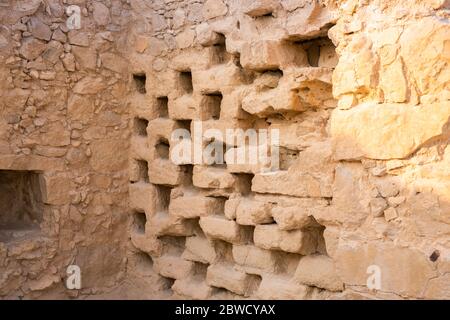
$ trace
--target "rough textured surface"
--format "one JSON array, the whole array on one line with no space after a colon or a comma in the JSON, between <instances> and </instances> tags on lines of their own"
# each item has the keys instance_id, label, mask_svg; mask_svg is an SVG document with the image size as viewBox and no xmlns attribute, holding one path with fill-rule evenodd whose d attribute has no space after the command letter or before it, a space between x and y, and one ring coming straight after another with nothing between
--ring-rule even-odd
<instances>
[{"instance_id":1,"label":"rough textured surface","mask_svg":"<svg viewBox=\"0 0 450 320\"><path fill-rule=\"evenodd\" d=\"M263 299L450 298L450 147L450 65L449 1L430 1L282 0L258 1L217 0L175 1L113 0L23 1L7 0L0 2L0 190L16 196L30 210L17 217L19 209L0 213L0 298L36 298L63 297L232 299L249 297ZM183 128L195 134L194 120L201 121L203 128L279 129L280 168L268 173L262 165L240 164L200 165L187 160L175 164L168 156L177 144L170 138L173 130ZM82 269L82 290L65 289L66 268L73 263ZM65 9L71 3L81 7L81 30L67 30ZM380 268L380 286L375 289L367 287L370 266ZM225 154L226 162L232 155L229 149Z\"/></svg>"}]
</instances>

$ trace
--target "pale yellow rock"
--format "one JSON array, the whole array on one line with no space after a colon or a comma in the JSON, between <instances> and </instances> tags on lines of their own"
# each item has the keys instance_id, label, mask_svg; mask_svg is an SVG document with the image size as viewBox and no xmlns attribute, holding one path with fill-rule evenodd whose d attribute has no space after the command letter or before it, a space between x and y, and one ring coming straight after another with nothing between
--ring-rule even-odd
<instances>
[{"instance_id":1,"label":"pale yellow rock","mask_svg":"<svg viewBox=\"0 0 450 320\"><path fill-rule=\"evenodd\" d=\"M194 280L187 278L183 279L179 279L175 281L172 287L172 290L181 295L197 300L205 300L211 297L213 290L213 288L207 285L204 281Z\"/></svg>"},{"instance_id":2,"label":"pale yellow rock","mask_svg":"<svg viewBox=\"0 0 450 320\"><path fill-rule=\"evenodd\" d=\"M168 256L160 257L154 260L154 270L158 273L165 277L176 279L183 279L190 274L193 270L194 265L193 262L187 261L179 257L167 255Z\"/></svg>"},{"instance_id":3,"label":"pale yellow rock","mask_svg":"<svg viewBox=\"0 0 450 320\"><path fill-rule=\"evenodd\" d=\"M239 203L236 209L236 223L243 225L255 225L268 223L273 222L271 212L272 205L269 203L265 203L261 201L242 199Z\"/></svg>"},{"instance_id":4,"label":"pale yellow rock","mask_svg":"<svg viewBox=\"0 0 450 320\"><path fill-rule=\"evenodd\" d=\"M213 263L217 260L218 256L215 251L214 247L213 242L208 239L204 237L196 236L191 237L186 237L186 249L184 252L182 257L187 260L196 261L203 263Z\"/></svg>"},{"instance_id":5,"label":"pale yellow rock","mask_svg":"<svg viewBox=\"0 0 450 320\"><path fill-rule=\"evenodd\" d=\"M336 159L357 159L363 157L378 159L405 158L415 151L424 143L433 138L441 135L450 114L450 103L444 102L427 105L411 106L400 104L378 104L368 103L359 105L349 110L334 110L331 121L331 133L334 143ZM370 122L371 126L363 125Z\"/></svg>"},{"instance_id":6,"label":"pale yellow rock","mask_svg":"<svg viewBox=\"0 0 450 320\"><path fill-rule=\"evenodd\" d=\"M271 272L275 272L278 268L279 263L278 261L279 257L275 251L261 249L255 246L247 245L233 245L232 253L234 260L237 264L242 266L251 270L256 269L262 271Z\"/></svg>"},{"instance_id":7,"label":"pale yellow rock","mask_svg":"<svg viewBox=\"0 0 450 320\"><path fill-rule=\"evenodd\" d=\"M234 243L238 243L242 242L245 238L244 230L235 222L231 220L227 220L219 216L209 216L207 217L201 217L199 223L201 227L207 236L213 239L220 239L229 242Z\"/></svg>"},{"instance_id":8,"label":"pale yellow rock","mask_svg":"<svg viewBox=\"0 0 450 320\"><path fill-rule=\"evenodd\" d=\"M290 65L299 66L307 66L306 54L300 51L299 54L299 48L289 44L285 44L275 41L260 41L252 43L244 44L241 55L241 64L246 68L257 70L261 70L282 69Z\"/></svg>"}]
</instances>

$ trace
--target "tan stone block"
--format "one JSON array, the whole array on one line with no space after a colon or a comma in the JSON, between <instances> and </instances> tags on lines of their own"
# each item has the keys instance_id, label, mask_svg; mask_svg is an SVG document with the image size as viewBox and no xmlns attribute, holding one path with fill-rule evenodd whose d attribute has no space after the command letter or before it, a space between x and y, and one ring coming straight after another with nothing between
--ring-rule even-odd
<instances>
[{"instance_id":1,"label":"tan stone block","mask_svg":"<svg viewBox=\"0 0 450 320\"><path fill-rule=\"evenodd\" d=\"M290 207L276 207L272 209L272 214L273 218L281 230L292 230L304 228L310 226L314 225L314 220L310 215L310 211L306 207L296 206Z\"/></svg>"},{"instance_id":2,"label":"tan stone block","mask_svg":"<svg viewBox=\"0 0 450 320\"><path fill-rule=\"evenodd\" d=\"M149 221L147 231L150 234L157 236L161 236L165 235L172 236L189 236L193 235L194 229L194 225L191 221L170 215L166 213L160 212L150 218Z\"/></svg>"},{"instance_id":3,"label":"tan stone block","mask_svg":"<svg viewBox=\"0 0 450 320\"><path fill-rule=\"evenodd\" d=\"M368 103L359 105L349 110L334 110L331 120L331 133L334 141L335 159L354 159L362 157L367 157L373 159L381 159L404 158L408 156L426 141L442 134L442 127L448 120L450 113L450 103L443 102L427 105L411 106L400 104L374 104Z\"/></svg>"},{"instance_id":4,"label":"tan stone block","mask_svg":"<svg viewBox=\"0 0 450 320\"><path fill-rule=\"evenodd\" d=\"M189 48L179 51L178 54L173 57L170 63L173 70L181 71L194 70L203 70L209 68L216 60L213 48L210 47L206 48L202 48L201 50L197 48Z\"/></svg>"},{"instance_id":5,"label":"tan stone block","mask_svg":"<svg viewBox=\"0 0 450 320\"><path fill-rule=\"evenodd\" d=\"M152 255L157 256L161 254L162 246L160 241L154 236L146 234L142 234L134 232L130 232L131 241L135 248L148 254Z\"/></svg>"},{"instance_id":6,"label":"tan stone block","mask_svg":"<svg viewBox=\"0 0 450 320\"><path fill-rule=\"evenodd\" d=\"M204 281L194 279L190 278L176 280L172 286L172 290L181 296L188 297L195 300L204 300L208 299L212 296L213 288L207 285Z\"/></svg>"},{"instance_id":7,"label":"tan stone block","mask_svg":"<svg viewBox=\"0 0 450 320\"><path fill-rule=\"evenodd\" d=\"M271 250L280 250L293 253L298 253L304 255L310 254L315 252L317 247L317 238L315 234L308 231L297 230L291 231L281 231L276 224L271 224L269 225L256 225L254 232L254 241L255 245L261 248Z\"/></svg>"},{"instance_id":8,"label":"tan stone block","mask_svg":"<svg viewBox=\"0 0 450 320\"><path fill-rule=\"evenodd\" d=\"M217 256L212 242L204 237L198 236L186 237L186 248L182 256L186 260L195 261L206 264L212 264L217 260L218 256Z\"/></svg>"},{"instance_id":9,"label":"tan stone block","mask_svg":"<svg viewBox=\"0 0 450 320\"><path fill-rule=\"evenodd\" d=\"M147 93L154 97L163 97L165 96L171 98L178 95L178 89L176 85L179 76L177 72L169 68L167 68L160 72L146 72L147 76L146 87ZM151 44L149 48L152 48ZM148 63L146 60L144 63Z\"/></svg>"},{"instance_id":10,"label":"tan stone block","mask_svg":"<svg viewBox=\"0 0 450 320\"><path fill-rule=\"evenodd\" d=\"M374 188L369 181L368 172L361 166L354 163L341 163L336 166L335 173L335 179L333 187L333 198L331 204L333 212L329 212L321 217L330 224L333 221L338 221L346 225L358 225L366 219L370 213L370 201L373 196L373 190ZM351 193L353 201L349 204L348 197Z\"/></svg>"},{"instance_id":11,"label":"tan stone block","mask_svg":"<svg viewBox=\"0 0 450 320\"><path fill-rule=\"evenodd\" d=\"M203 135L203 141L205 144L205 148L211 141L211 137L206 136L204 132L214 133L214 137L217 143L226 142L229 146L236 145L241 141L237 141L236 137L240 132L245 131L253 127L253 122L248 120L226 119L220 119L218 120L208 120L200 122L195 122L191 129L191 135L193 136L201 132ZM226 137L228 133L229 138Z\"/></svg>"},{"instance_id":12,"label":"tan stone block","mask_svg":"<svg viewBox=\"0 0 450 320\"><path fill-rule=\"evenodd\" d=\"M90 147L92 151L92 155L90 158L90 164L94 170L104 173L116 172L121 170L125 170L126 168L128 158L126 152L117 152L117 150L122 150L125 143L122 139L106 139L104 140L96 140L91 142Z\"/></svg>"},{"instance_id":13,"label":"tan stone block","mask_svg":"<svg viewBox=\"0 0 450 320\"><path fill-rule=\"evenodd\" d=\"M396 219L398 216L397 210L394 208L390 207L384 211L384 216L386 220L386 221L390 221Z\"/></svg>"},{"instance_id":14,"label":"tan stone block","mask_svg":"<svg viewBox=\"0 0 450 320\"><path fill-rule=\"evenodd\" d=\"M430 16L418 20L417 23L411 24L401 30L399 39L395 42L401 46L400 54L404 64L404 68L407 72L408 77L413 77L416 82L417 91L422 95L441 96L445 87L449 80L448 66L444 67L443 73L438 76L435 74L436 68L443 63L448 65L448 27L444 21ZM391 34L390 30L386 30L387 35ZM430 122L427 126L434 126ZM425 41L428 45L422 45ZM419 49L421 54L417 54ZM433 114L430 111L429 115Z\"/></svg>"},{"instance_id":15,"label":"tan stone block","mask_svg":"<svg viewBox=\"0 0 450 320\"><path fill-rule=\"evenodd\" d=\"M149 121L147 129L149 140L150 147L152 143L156 143L162 138L163 138L170 142L172 133L175 129L182 128L182 126L174 120L166 118L157 118Z\"/></svg>"},{"instance_id":16,"label":"tan stone block","mask_svg":"<svg viewBox=\"0 0 450 320\"><path fill-rule=\"evenodd\" d=\"M301 47L290 44L284 43L280 41L264 40L249 42L244 43L241 53L241 63L244 68L263 71L278 69L282 69L290 65L297 66L308 66L306 53L301 51Z\"/></svg>"},{"instance_id":17,"label":"tan stone block","mask_svg":"<svg viewBox=\"0 0 450 320\"><path fill-rule=\"evenodd\" d=\"M408 89L409 91L407 80L404 73L404 66L402 61L399 57L397 60L386 66L381 67L380 74L380 86L383 91L385 102L396 103L406 102L408 95Z\"/></svg>"},{"instance_id":18,"label":"tan stone block","mask_svg":"<svg viewBox=\"0 0 450 320\"><path fill-rule=\"evenodd\" d=\"M149 162L148 166L149 170L149 179L151 183L156 184L169 185L173 186L181 184L186 176L186 172L184 167L178 166L174 164L168 159L156 159Z\"/></svg>"},{"instance_id":19,"label":"tan stone block","mask_svg":"<svg viewBox=\"0 0 450 320\"><path fill-rule=\"evenodd\" d=\"M240 86L229 92L222 92L223 97L222 101L221 106L220 118L225 119L248 119L249 115L242 108L242 101L245 95L245 86Z\"/></svg>"},{"instance_id":20,"label":"tan stone block","mask_svg":"<svg viewBox=\"0 0 450 320\"><path fill-rule=\"evenodd\" d=\"M195 165L193 172L193 185L202 188L232 188L236 181L236 177L230 173L225 169L221 168L217 168L205 166L201 166Z\"/></svg>"},{"instance_id":21,"label":"tan stone block","mask_svg":"<svg viewBox=\"0 0 450 320\"><path fill-rule=\"evenodd\" d=\"M336 53L336 49L335 49L334 45L330 44L331 45L321 46L320 49L320 55L318 65L320 67L331 68L335 68L338 62L338 57Z\"/></svg>"},{"instance_id":22,"label":"tan stone block","mask_svg":"<svg viewBox=\"0 0 450 320\"><path fill-rule=\"evenodd\" d=\"M255 269L259 270L259 272L263 271L270 272L274 272L278 270L279 256L276 252L269 250L265 250L252 245L238 245L234 244L232 250L233 258L236 264L248 268L251 270Z\"/></svg>"},{"instance_id":23,"label":"tan stone block","mask_svg":"<svg viewBox=\"0 0 450 320\"><path fill-rule=\"evenodd\" d=\"M131 208L137 210L142 210L152 214L155 210L156 199L157 193L154 186L148 183L140 182L129 184L129 198Z\"/></svg>"},{"instance_id":24,"label":"tan stone block","mask_svg":"<svg viewBox=\"0 0 450 320\"><path fill-rule=\"evenodd\" d=\"M219 17L224 15L228 12L228 8L226 4L221 0L207 0L204 4L203 8L202 9L202 14L204 18L208 20L214 18Z\"/></svg>"},{"instance_id":25,"label":"tan stone block","mask_svg":"<svg viewBox=\"0 0 450 320\"><path fill-rule=\"evenodd\" d=\"M289 36L298 40L317 38L321 36L326 36L328 30L327 26L335 21L335 19L331 11L327 7L323 7L317 2L308 0L302 8L299 8L291 13L288 17L286 23L286 29Z\"/></svg>"},{"instance_id":26,"label":"tan stone block","mask_svg":"<svg viewBox=\"0 0 450 320\"><path fill-rule=\"evenodd\" d=\"M195 31L190 29L186 29L179 33L175 38L176 43L178 48L180 49L184 49L189 47L192 46L195 38Z\"/></svg>"},{"instance_id":27,"label":"tan stone block","mask_svg":"<svg viewBox=\"0 0 450 320\"><path fill-rule=\"evenodd\" d=\"M225 93L231 91L234 87L245 84L247 80L239 67L232 63L228 63L226 64L220 64L212 67L206 70L199 70L192 73L193 82L193 86L195 89L195 91L204 94L208 94L220 92L224 92Z\"/></svg>"},{"instance_id":28,"label":"tan stone block","mask_svg":"<svg viewBox=\"0 0 450 320\"><path fill-rule=\"evenodd\" d=\"M389 242L372 242L365 244L354 241L345 241L340 240L335 257L336 270L339 276L346 285L353 285L366 286L368 277L371 276L367 272L369 266L378 266L380 271L381 287L378 291L383 292L395 292L402 296L419 298L422 297L425 290L430 279L436 277L436 272L433 267L432 262L428 261L428 256L414 248L402 247Z\"/></svg>"},{"instance_id":29,"label":"tan stone block","mask_svg":"<svg viewBox=\"0 0 450 320\"><path fill-rule=\"evenodd\" d=\"M450 291L450 276L449 274L445 274L435 278L431 279L428 284L427 288L424 294L424 298L427 299L438 299L443 300L448 299L448 294Z\"/></svg>"},{"instance_id":30,"label":"tan stone block","mask_svg":"<svg viewBox=\"0 0 450 320\"><path fill-rule=\"evenodd\" d=\"M193 119L199 119L199 113L198 100L193 95L189 94L185 94L173 99L169 100L168 107L169 113L169 117L172 119L182 120Z\"/></svg>"},{"instance_id":31,"label":"tan stone block","mask_svg":"<svg viewBox=\"0 0 450 320\"><path fill-rule=\"evenodd\" d=\"M69 98L67 108L67 113L71 120L75 121L79 121L83 123L88 123L92 119L95 109L95 105L90 96L73 94Z\"/></svg>"},{"instance_id":32,"label":"tan stone block","mask_svg":"<svg viewBox=\"0 0 450 320\"><path fill-rule=\"evenodd\" d=\"M334 165L331 160L332 153L328 143L316 143L305 151L301 152L295 163L287 170L256 174L252 181L252 191L263 193L275 193L300 197L332 197L332 185L334 178Z\"/></svg>"},{"instance_id":33,"label":"tan stone block","mask_svg":"<svg viewBox=\"0 0 450 320\"><path fill-rule=\"evenodd\" d=\"M47 204L58 205L68 205L71 201L71 197L70 192L74 189L74 185L70 178L66 175L50 175L44 174L40 176L40 184L42 192L42 201Z\"/></svg>"},{"instance_id":34,"label":"tan stone block","mask_svg":"<svg viewBox=\"0 0 450 320\"><path fill-rule=\"evenodd\" d=\"M105 83L103 78L99 77L87 76L77 82L73 89L73 92L79 94L83 95L84 94L96 94L100 92L106 88L106 83Z\"/></svg>"},{"instance_id":35,"label":"tan stone block","mask_svg":"<svg viewBox=\"0 0 450 320\"><path fill-rule=\"evenodd\" d=\"M374 217L378 217L382 215L384 210L388 207L388 205L385 199L381 198L374 198L370 200L370 207L371 213Z\"/></svg>"},{"instance_id":36,"label":"tan stone block","mask_svg":"<svg viewBox=\"0 0 450 320\"><path fill-rule=\"evenodd\" d=\"M103 67L118 73L123 73L127 72L128 68L128 62L123 58L115 54L108 52L104 52L106 53L100 53L100 57Z\"/></svg>"},{"instance_id":37,"label":"tan stone block","mask_svg":"<svg viewBox=\"0 0 450 320\"><path fill-rule=\"evenodd\" d=\"M236 218L236 210L239 204L241 199L239 198L231 198L227 200L226 200L224 208L224 213L226 217L230 220L235 220Z\"/></svg>"},{"instance_id":38,"label":"tan stone block","mask_svg":"<svg viewBox=\"0 0 450 320\"><path fill-rule=\"evenodd\" d=\"M242 100L242 109L248 113L262 117L266 117L272 114L288 112L299 112L307 110L307 106L302 105L299 96L295 91L298 86L293 77L283 76L279 81L277 86L274 88L264 88L267 90L261 90L258 86L254 85L246 89L244 98Z\"/></svg>"},{"instance_id":39,"label":"tan stone block","mask_svg":"<svg viewBox=\"0 0 450 320\"><path fill-rule=\"evenodd\" d=\"M62 122L58 121L50 124L46 126L46 132L40 132L37 138L38 138L42 145L47 145L56 147L65 146L69 145L71 141L70 135L70 131Z\"/></svg>"},{"instance_id":40,"label":"tan stone block","mask_svg":"<svg viewBox=\"0 0 450 320\"><path fill-rule=\"evenodd\" d=\"M255 225L260 224L269 223L273 221L271 213L272 205L266 202L243 198L239 203L236 210L236 223L243 225Z\"/></svg>"},{"instance_id":41,"label":"tan stone block","mask_svg":"<svg viewBox=\"0 0 450 320\"><path fill-rule=\"evenodd\" d=\"M343 291L344 286L342 281L337 274L333 260L331 258L324 255L310 255L301 258L294 277L295 280L302 284L321 288L332 291Z\"/></svg>"},{"instance_id":42,"label":"tan stone block","mask_svg":"<svg viewBox=\"0 0 450 320\"><path fill-rule=\"evenodd\" d=\"M214 32L210 24L206 23L202 23L196 26L196 36L198 43L204 46L209 46L220 43L221 42L221 38L218 33Z\"/></svg>"},{"instance_id":43,"label":"tan stone block","mask_svg":"<svg viewBox=\"0 0 450 320\"><path fill-rule=\"evenodd\" d=\"M323 231L323 235L327 254L333 258L334 258L338 247L339 242L340 232L339 228L335 227L328 227Z\"/></svg>"},{"instance_id":44,"label":"tan stone block","mask_svg":"<svg viewBox=\"0 0 450 320\"><path fill-rule=\"evenodd\" d=\"M65 167L64 160L62 159L46 158L48 157L33 155L0 155L0 168L4 169L13 170L31 170L42 171L57 170L61 170Z\"/></svg>"},{"instance_id":45,"label":"tan stone block","mask_svg":"<svg viewBox=\"0 0 450 320\"><path fill-rule=\"evenodd\" d=\"M379 58L373 51L371 47L371 41L364 35L360 35L354 37L347 47L347 50L340 52L339 62L335 69L333 76L333 93L335 97L339 97L343 94L362 92L366 92L366 95L374 94L374 90L376 83L378 69L377 65Z\"/></svg>"}]
</instances>

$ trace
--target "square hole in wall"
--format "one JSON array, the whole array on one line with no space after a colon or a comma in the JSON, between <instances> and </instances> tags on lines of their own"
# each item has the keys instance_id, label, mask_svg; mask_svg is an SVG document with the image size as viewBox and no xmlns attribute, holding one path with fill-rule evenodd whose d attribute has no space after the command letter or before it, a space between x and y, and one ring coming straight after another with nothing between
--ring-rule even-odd
<instances>
[{"instance_id":1,"label":"square hole in wall","mask_svg":"<svg viewBox=\"0 0 450 320\"><path fill-rule=\"evenodd\" d=\"M137 92L144 94L146 93L146 77L145 73L140 73L136 74L133 74L133 79Z\"/></svg>"},{"instance_id":2,"label":"square hole in wall","mask_svg":"<svg viewBox=\"0 0 450 320\"><path fill-rule=\"evenodd\" d=\"M0 241L7 241L19 236L21 232L34 231L39 230L39 224L42 220L44 206L39 180L39 173L30 171L22 171L0 170Z\"/></svg>"},{"instance_id":3,"label":"square hole in wall","mask_svg":"<svg viewBox=\"0 0 450 320\"><path fill-rule=\"evenodd\" d=\"M166 96L161 96L156 99L156 111L159 117L163 118L168 117L168 97Z\"/></svg>"},{"instance_id":4,"label":"square hole in wall","mask_svg":"<svg viewBox=\"0 0 450 320\"><path fill-rule=\"evenodd\" d=\"M135 119L134 117L134 124L133 122L134 128L134 132L136 135L143 136L147 136L147 128L149 121L145 119L136 117Z\"/></svg>"},{"instance_id":5,"label":"square hole in wall","mask_svg":"<svg viewBox=\"0 0 450 320\"><path fill-rule=\"evenodd\" d=\"M184 72L180 72L180 83L181 87L184 91L184 92L189 94L193 92L192 74L191 71L182 71Z\"/></svg>"}]
</instances>

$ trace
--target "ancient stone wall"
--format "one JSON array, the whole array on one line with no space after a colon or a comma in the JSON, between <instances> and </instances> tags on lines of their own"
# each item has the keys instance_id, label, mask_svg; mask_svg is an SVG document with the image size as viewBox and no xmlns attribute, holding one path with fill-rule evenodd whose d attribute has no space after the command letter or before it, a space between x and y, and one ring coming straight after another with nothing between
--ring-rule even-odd
<instances>
[{"instance_id":1,"label":"ancient stone wall","mask_svg":"<svg viewBox=\"0 0 450 320\"><path fill-rule=\"evenodd\" d=\"M123 99L126 95L128 79L127 61L122 57L127 43L126 29L130 19L130 6L124 1L110 1L104 3L89 1L2 1L0 6L0 189L2 202L0 216L0 297L65 297L96 293L101 288L115 286L125 275L126 266L128 191L128 182L129 114ZM78 265L83 272L82 290L65 290L66 269L68 265ZM71 3L81 8L81 29L69 30L66 24L68 17L64 10ZM23 190L23 184L31 182L40 196L31 197L29 191ZM31 201L39 201L40 207L35 209Z\"/></svg>"},{"instance_id":2,"label":"ancient stone wall","mask_svg":"<svg viewBox=\"0 0 450 320\"><path fill-rule=\"evenodd\" d=\"M11 231L11 214L0 213L0 297L98 296L115 288L115 297L190 299L257 298L258 299L450 298L449 1L316 1L316 0L0 1L0 190L30 190L17 187L37 180L41 197L20 196L43 214L39 218ZM210 128L226 137L226 129L279 132L279 141L269 147L278 152L280 167L274 169L263 164L233 163L232 158L243 146L201 134ZM173 154L186 141L173 138L173 132L178 128L199 139L202 146L226 142L222 150L225 161L219 163L200 163L191 158L174 163ZM69 264L79 264L83 273L83 290L64 290L65 271ZM81 30L67 30L64 7L73 4L82 8Z\"/></svg>"}]
</instances>

